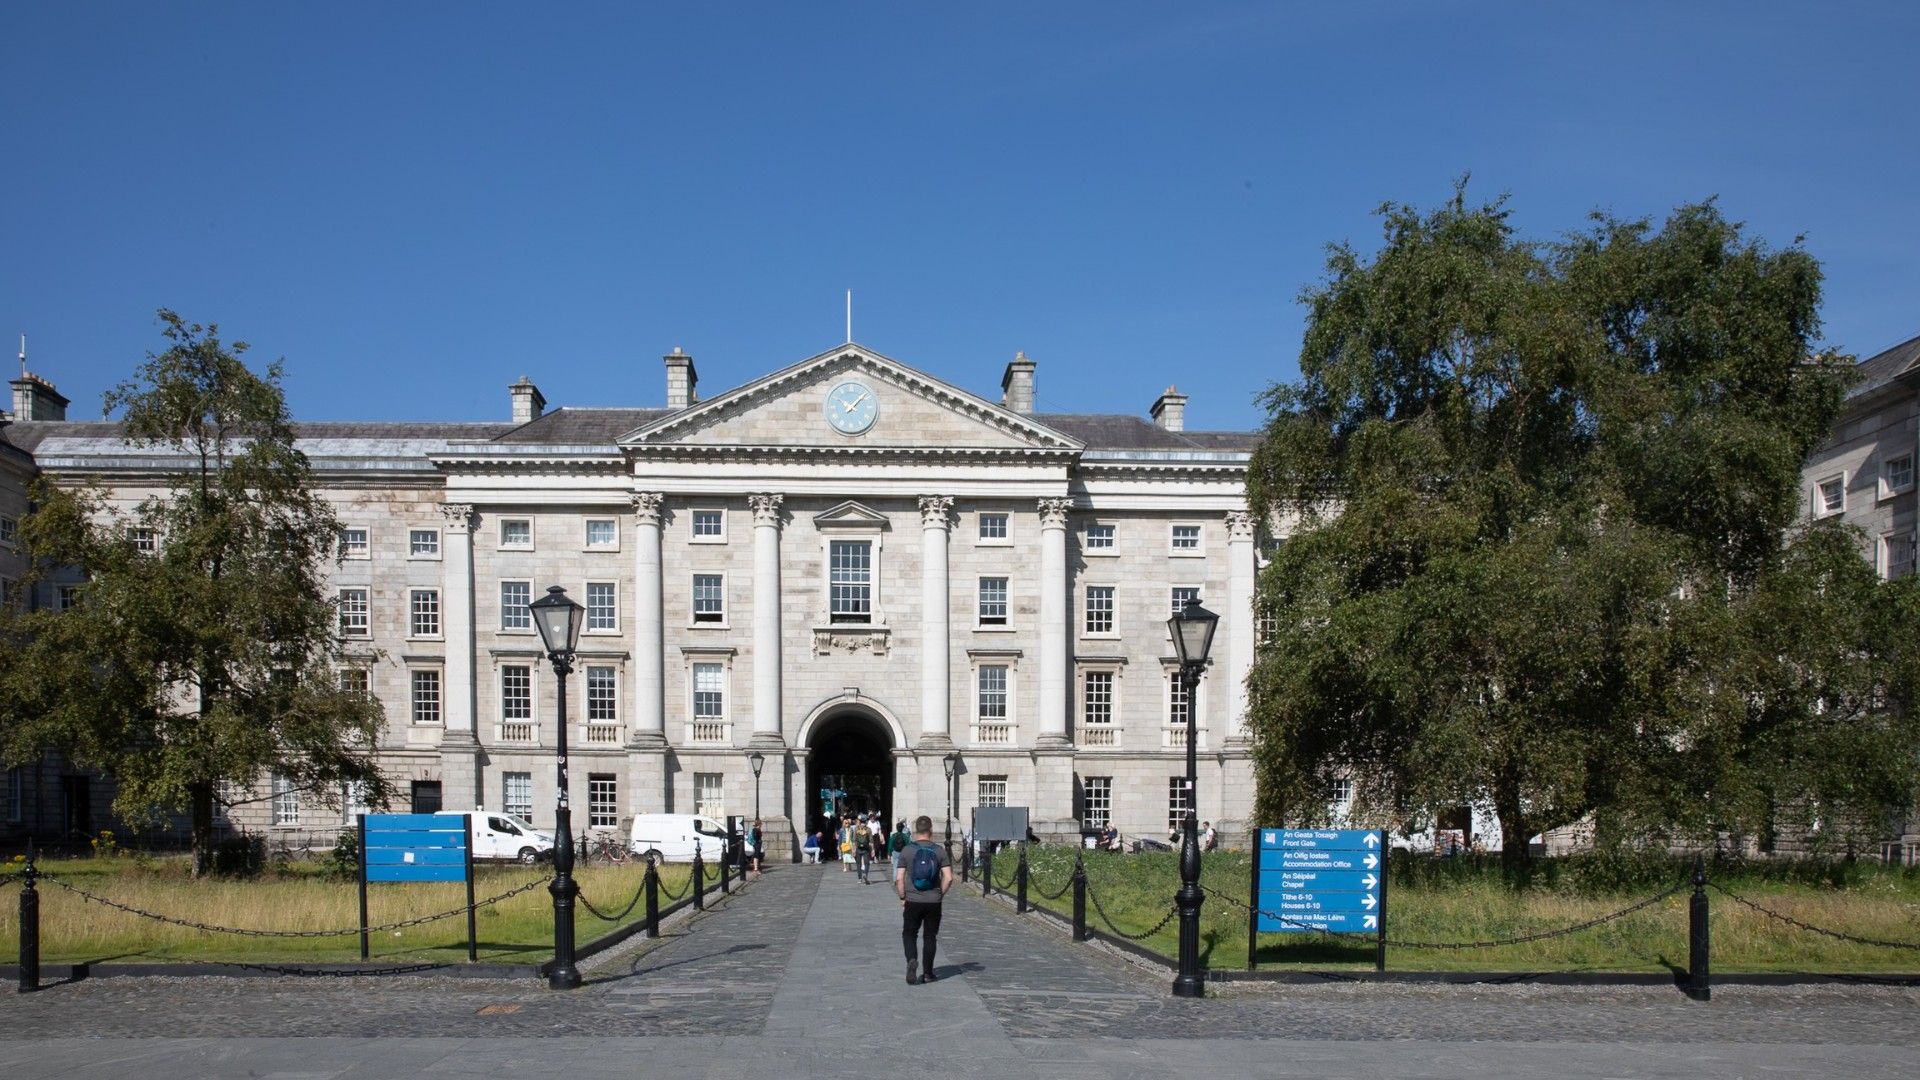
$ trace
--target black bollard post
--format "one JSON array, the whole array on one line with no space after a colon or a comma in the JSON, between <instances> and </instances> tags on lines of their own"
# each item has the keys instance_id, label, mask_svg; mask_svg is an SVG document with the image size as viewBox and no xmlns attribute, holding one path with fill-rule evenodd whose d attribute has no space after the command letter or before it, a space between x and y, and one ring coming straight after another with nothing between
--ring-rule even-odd
<instances>
[{"instance_id":1,"label":"black bollard post","mask_svg":"<svg viewBox=\"0 0 1920 1080\"><path fill-rule=\"evenodd\" d=\"M1023 914L1028 910L1027 894L1029 875L1029 867L1026 844L1024 840L1020 845L1016 870L1016 912Z\"/></svg>"},{"instance_id":2,"label":"black bollard post","mask_svg":"<svg viewBox=\"0 0 1920 1080\"><path fill-rule=\"evenodd\" d=\"M962 865L962 881L971 881L973 866L973 846L970 837L963 842L961 861Z\"/></svg>"},{"instance_id":3,"label":"black bollard post","mask_svg":"<svg viewBox=\"0 0 1920 1080\"><path fill-rule=\"evenodd\" d=\"M1073 892L1073 941L1084 941L1088 939L1086 915L1087 881L1083 861L1077 853L1075 867L1072 878Z\"/></svg>"},{"instance_id":4,"label":"black bollard post","mask_svg":"<svg viewBox=\"0 0 1920 1080\"><path fill-rule=\"evenodd\" d=\"M719 886L721 894L730 894L730 878L729 869L735 856L735 852L731 824L727 838L723 843L723 849L720 867Z\"/></svg>"},{"instance_id":5,"label":"black bollard post","mask_svg":"<svg viewBox=\"0 0 1920 1080\"><path fill-rule=\"evenodd\" d=\"M1689 961L1687 995L1694 1000L1709 1001L1711 996L1709 962L1710 943L1709 934L1709 904L1705 888L1706 880L1703 857L1697 853L1693 877L1694 890L1690 901L1689 914Z\"/></svg>"},{"instance_id":6,"label":"black bollard post","mask_svg":"<svg viewBox=\"0 0 1920 1080\"><path fill-rule=\"evenodd\" d=\"M693 900L694 910L704 910L704 869L700 844L697 840L693 861L691 865Z\"/></svg>"},{"instance_id":7,"label":"black bollard post","mask_svg":"<svg viewBox=\"0 0 1920 1080\"><path fill-rule=\"evenodd\" d=\"M990 843L982 855L981 865L983 870L982 883L982 893L983 897L991 895L993 887L993 849Z\"/></svg>"},{"instance_id":8,"label":"black bollard post","mask_svg":"<svg viewBox=\"0 0 1920 1080\"><path fill-rule=\"evenodd\" d=\"M22 890L19 901L18 992L25 993L39 989L39 900L36 884L38 874L32 841L28 842L26 865L22 872Z\"/></svg>"},{"instance_id":9,"label":"black bollard post","mask_svg":"<svg viewBox=\"0 0 1920 1080\"><path fill-rule=\"evenodd\" d=\"M644 881L646 912L646 926L645 937L652 938L659 938L659 894L658 890L659 880L657 862L649 855Z\"/></svg>"}]
</instances>

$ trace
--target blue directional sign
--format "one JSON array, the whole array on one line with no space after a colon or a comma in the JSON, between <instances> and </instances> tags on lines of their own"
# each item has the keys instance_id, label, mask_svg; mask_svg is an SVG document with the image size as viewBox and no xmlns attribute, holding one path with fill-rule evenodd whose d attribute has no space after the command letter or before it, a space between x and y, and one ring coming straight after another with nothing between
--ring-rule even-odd
<instances>
[{"instance_id":1,"label":"blue directional sign","mask_svg":"<svg viewBox=\"0 0 1920 1080\"><path fill-rule=\"evenodd\" d=\"M1259 932L1362 932L1379 930L1383 914L1384 834L1374 830L1288 829L1262 829L1260 834L1255 873L1254 906L1258 911L1254 928Z\"/></svg>"},{"instance_id":2,"label":"blue directional sign","mask_svg":"<svg viewBox=\"0 0 1920 1080\"><path fill-rule=\"evenodd\" d=\"M468 877L467 839L469 823L464 815L404 814L367 814L365 818L363 844L367 881L462 881Z\"/></svg>"}]
</instances>

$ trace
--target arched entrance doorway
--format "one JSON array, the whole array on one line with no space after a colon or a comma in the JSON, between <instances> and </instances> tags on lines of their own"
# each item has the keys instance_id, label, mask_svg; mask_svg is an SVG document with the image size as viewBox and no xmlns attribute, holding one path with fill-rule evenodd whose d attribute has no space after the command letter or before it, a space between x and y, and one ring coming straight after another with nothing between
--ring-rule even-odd
<instances>
[{"instance_id":1,"label":"arched entrance doorway","mask_svg":"<svg viewBox=\"0 0 1920 1080\"><path fill-rule=\"evenodd\" d=\"M824 714L808 726L805 799L809 828L824 829L831 838L833 825L841 814L880 813L885 821L891 822L895 770L891 726L875 713L856 705L848 705Z\"/></svg>"}]
</instances>

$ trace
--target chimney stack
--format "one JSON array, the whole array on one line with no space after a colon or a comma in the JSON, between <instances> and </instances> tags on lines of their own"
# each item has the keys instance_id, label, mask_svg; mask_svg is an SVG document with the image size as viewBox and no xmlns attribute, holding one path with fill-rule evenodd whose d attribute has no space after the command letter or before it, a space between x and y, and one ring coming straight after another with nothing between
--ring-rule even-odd
<instances>
[{"instance_id":1,"label":"chimney stack","mask_svg":"<svg viewBox=\"0 0 1920 1080\"><path fill-rule=\"evenodd\" d=\"M11 383L13 411L12 419L17 422L40 421L64 421L69 400L59 393L51 383L27 370L26 338L22 334L19 357L22 375Z\"/></svg>"},{"instance_id":2,"label":"chimney stack","mask_svg":"<svg viewBox=\"0 0 1920 1080\"><path fill-rule=\"evenodd\" d=\"M510 385L512 405L512 422L516 424L524 424L540 417L543 413L546 402L542 394L524 374L516 383Z\"/></svg>"},{"instance_id":3,"label":"chimney stack","mask_svg":"<svg viewBox=\"0 0 1920 1080\"><path fill-rule=\"evenodd\" d=\"M1166 390L1152 405L1150 413L1155 424L1165 430L1172 432L1184 431L1184 412L1188 399L1187 395L1179 393L1171 384Z\"/></svg>"},{"instance_id":4,"label":"chimney stack","mask_svg":"<svg viewBox=\"0 0 1920 1080\"><path fill-rule=\"evenodd\" d=\"M698 402L696 390L697 374L692 357L685 355L677 345L671 353L663 357L667 373L667 408L683 410Z\"/></svg>"},{"instance_id":5,"label":"chimney stack","mask_svg":"<svg viewBox=\"0 0 1920 1080\"><path fill-rule=\"evenodd\" d=\"M1017 353L1015 358L1007 364L1002 382L1003 394L1002 405L1016 412L1029 415L1035 411L1036 391L1036 362L1026 358L1023 351Z\"/></svg>"}]
</instances>

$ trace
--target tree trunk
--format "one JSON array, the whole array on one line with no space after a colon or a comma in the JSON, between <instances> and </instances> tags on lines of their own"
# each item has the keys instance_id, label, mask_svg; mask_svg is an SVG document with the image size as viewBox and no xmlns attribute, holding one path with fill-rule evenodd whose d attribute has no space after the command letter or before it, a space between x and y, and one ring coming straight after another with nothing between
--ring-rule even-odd
<instances>
[{"instance_id":1,"label":"tree trunk","mask_svg":"<svg viewBox=\"0 0 1920 1080\"><path fill-rule=\"evenodd\" d=\"M192 861L194 876L203 876L212 870L215 843L214 826L213 786L210 782L197 782L189 785L192 823L191 827Z\"/></svg>"},{"instance_id":2,"label":"tree trunk","mask_svg":"<svg viewBox=\"0 0 1920 1080\"><path fill-rule=\"evenodd\" d=\"M1502 865L1511 868L1527 865L1531 858L1529 842L1531 830L1523 812L1521 800L1517 785L1499 784L1495 791L1495 810L1499 817L1502 836Z\"/></svg>"}]
</instances>

